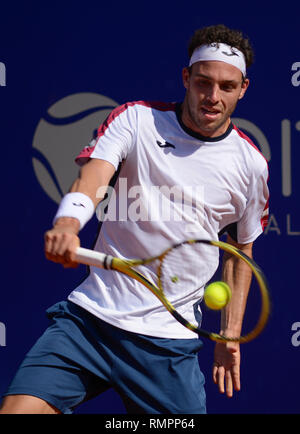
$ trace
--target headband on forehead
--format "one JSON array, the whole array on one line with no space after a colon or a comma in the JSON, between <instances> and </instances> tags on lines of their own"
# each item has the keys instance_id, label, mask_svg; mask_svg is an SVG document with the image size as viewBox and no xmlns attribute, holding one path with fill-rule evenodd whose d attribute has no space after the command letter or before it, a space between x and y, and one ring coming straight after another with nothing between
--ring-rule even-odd
<instances>
[{"instance_id":1,"label":"headband on forehead","mask_svg":"<svg viewBox=\"0 0 300 434\"><path fill-rule=\"evenodd\" d=\"M199 61L221 61L232 65L239 69L242 73L244 78L246 75L246 64L244 55L241 51L236 48L223 43L213 43L208 45L203 45L195 49L190 59L189 66Z\"/></svg>"}]
</instances>

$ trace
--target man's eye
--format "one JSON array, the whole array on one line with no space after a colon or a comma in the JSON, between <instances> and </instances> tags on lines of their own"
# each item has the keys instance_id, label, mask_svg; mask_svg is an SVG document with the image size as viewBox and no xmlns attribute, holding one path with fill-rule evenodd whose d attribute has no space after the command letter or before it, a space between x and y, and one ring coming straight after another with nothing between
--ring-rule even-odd
<instances>
[{"instance_id":1,"label":"man's eye","mask_svg":"<svg viewBox=\"0 0 300 434\"><path fill-rule=\"evenodd\" d=\"M230 84L226 85L224 85L220 88L222 88L222 90L229 92L233 90L234 90L234 86Z\"/></svg>"},{"instance_id":2,"label":"man's eye","mask_svg":"<svg viewBox=\"0 0 300 434\"><path fill-rule=\"evenodd\" d=\"M201 86L205 86L209 85L209 81L205 80L199 80L198 84Z\"/></svg>"}]
</instances>

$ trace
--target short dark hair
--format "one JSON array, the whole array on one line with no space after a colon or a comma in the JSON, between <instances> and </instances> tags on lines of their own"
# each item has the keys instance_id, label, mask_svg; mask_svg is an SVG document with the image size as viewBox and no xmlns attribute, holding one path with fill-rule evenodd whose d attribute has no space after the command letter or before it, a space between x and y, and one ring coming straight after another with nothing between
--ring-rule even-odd
<instances>
[{"instance_id":1,"label":"short dark hair","mask_svg":"<svg viewBox=\"0 0 300 434\"><path fill-rule=\"evenodd\" d=\"M247 68L251 66L254 60L254 53L250 42L248 38L241 31L237 30L231 29L222 24L209 26L196 30L193 35L189 42L188 51L189 59L192 55L194 50L198 47L202 45L208 45L212 43L224 43L230 46L238 49L244 54Z\"/></svg>"}]
</instances>

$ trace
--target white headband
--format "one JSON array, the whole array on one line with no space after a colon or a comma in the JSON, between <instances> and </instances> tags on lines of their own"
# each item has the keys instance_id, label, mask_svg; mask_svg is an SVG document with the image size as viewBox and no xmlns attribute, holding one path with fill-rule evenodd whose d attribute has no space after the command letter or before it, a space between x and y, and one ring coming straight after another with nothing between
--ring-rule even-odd
<instances>
[{"instance_id":1,"label":"white headband","mask_svg":"<svg viewBox=\"0 0 300 434\"><path fill-rule=\"evenodd\" d=\"M201 61L221 61L232 65L239 69L242 73L245 78L246 74L246 64L244 54L236 48L223 43L213 43L209 45L203 45L195 49L191 57L189 65L190 66L196 62Z\"/></svg>"}]
</instances>

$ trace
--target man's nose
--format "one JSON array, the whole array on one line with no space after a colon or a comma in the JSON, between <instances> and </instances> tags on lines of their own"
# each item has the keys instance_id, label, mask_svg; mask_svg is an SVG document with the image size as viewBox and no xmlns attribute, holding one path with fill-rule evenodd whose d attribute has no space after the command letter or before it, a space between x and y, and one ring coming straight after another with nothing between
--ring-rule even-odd
<instances>
[{"instance_id":1,"label":"man's nose","mask_svg":"<svg viewBox=\"0 0 300 434\"><path fill-rule=\"evenodd\" d=\"M207 91L207 95L206 96L208 101L213 104L216 104L219 100L220 99L219 88L217 84L213 85L211 85Z\"/></svg>"}]
</instances>

